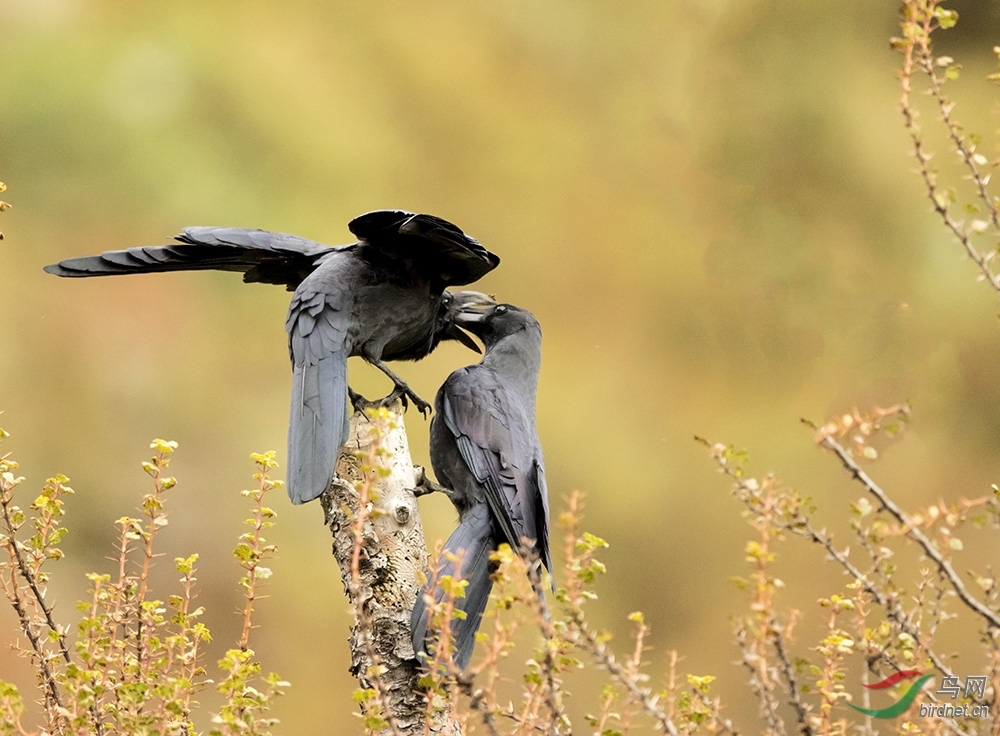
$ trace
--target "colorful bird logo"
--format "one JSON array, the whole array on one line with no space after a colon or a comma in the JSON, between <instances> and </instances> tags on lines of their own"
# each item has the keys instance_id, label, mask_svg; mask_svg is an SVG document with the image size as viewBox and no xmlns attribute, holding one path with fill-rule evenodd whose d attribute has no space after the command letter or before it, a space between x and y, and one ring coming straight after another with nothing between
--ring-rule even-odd
<instances>
[{"instance_id":1,"label":"colorful bird logo","mask_svg":"<svg viewBox=\"0 0 1000 736\"><path fill-rule=\"evenodd\" d=\"M883 689L888 688L906 679L919 676L920 679L913 683L896 703L888 707L880 709L865 709L848 703L848 705L859 712L872 717L884 719L897 717L908 709L926 681L932 677L933 673L920 676L922 672L915 670L903 670L892 675L877 683L863 685L869 689Z\"/></svg>"}]
</instances>

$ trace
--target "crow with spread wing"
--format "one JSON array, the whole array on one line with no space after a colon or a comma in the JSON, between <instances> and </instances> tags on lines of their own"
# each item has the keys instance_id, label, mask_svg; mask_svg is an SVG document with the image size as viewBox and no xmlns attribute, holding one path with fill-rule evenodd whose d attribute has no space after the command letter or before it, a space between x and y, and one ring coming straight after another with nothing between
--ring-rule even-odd
<instances>
[{"instance_id":1,"label":"crow with spread wing","mask_svg":"<svg viewBox=\"0 0 1000 736\"><path fill-rule=\"evenodd\" d=\"M347 357L358 356L380 369L396 386L387 399L408 398L423 412L430 408L384 362L392 360L416 360L429 354L442 339L456 339L476 350L475 343L455 324L454 317L463 307L495 303L478 292L446 292L445 288L472 283L497 266L500 259L452 223L430 215L380 209L355 218L348 226L358 242L336 248L290 234L234 228L187 227L173 245L132 248L62 261L44 269L63 278L190 270L218 270L243 272L243 281L285 285L293 294L286 321L293 374L288 450L288 491L293 503L300 504L318 497L330 484L341 445L347 440ZM357 406L362 398L350 391L350 398Z\"/></svg>"}]
</instances>

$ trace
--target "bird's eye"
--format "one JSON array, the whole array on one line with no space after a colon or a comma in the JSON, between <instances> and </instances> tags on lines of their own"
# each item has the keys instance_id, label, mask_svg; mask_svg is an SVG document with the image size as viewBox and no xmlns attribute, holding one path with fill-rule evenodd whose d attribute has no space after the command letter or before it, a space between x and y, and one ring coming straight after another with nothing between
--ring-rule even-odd
<instances>
[{"instance_id":1,"label":"bird's eye","mask_svg":"<svg viewBox=\"0 0 1000 736\"><path fill-rule=\"evenodd\" d=\"M500 305L496 307L495 312L498 314L503 314L507 312L508 310L507 306L503 305Z\"/></svg>"},{"instance_id":2,"label":"bird's eye","mask_svg":"<svg viewBox=\"0 0 1000 736\"><path fill-rule=\"evenodd\" d=\"M452 294L446 291L443 295L442 303L446 305L450 304L453 300Z\"/></svg>"}]
</instances>

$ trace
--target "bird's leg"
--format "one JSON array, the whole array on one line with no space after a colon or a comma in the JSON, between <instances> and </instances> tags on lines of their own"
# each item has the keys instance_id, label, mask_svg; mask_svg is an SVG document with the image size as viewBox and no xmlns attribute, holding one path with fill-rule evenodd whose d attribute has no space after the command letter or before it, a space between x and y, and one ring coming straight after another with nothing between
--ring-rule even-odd
<instances>
[{"instance_id":1,"label":"bird's leg","mask_svg":"<svg viewBox=\"0 0 1000 736\"><path fill-rule=\"evenodd\" d=\"M412 490L415 497L420 497L431 493L438 492L442 493L450 497L449 489L433 481L427 477L425 470L422 466L415 466L415 470L417 479L416 487Z\"/></svg>"},{"instance_id":2,"label":"bird's leg","mask_svg":"<svg viewBox=\"0 0 1000 736\"><path fill-rule=\"evenodd\" d=\"M407 384L405 381L386 366L384 362L380 360L375 360L370 363L375 366L391 379L395 385L393 392L380 402L384 405L388 405L398 399L402 400L405 409L407 400L411 400L416 407L425 417L430 413L431 405L418 396Z\"/></svg>"}]
</instances>

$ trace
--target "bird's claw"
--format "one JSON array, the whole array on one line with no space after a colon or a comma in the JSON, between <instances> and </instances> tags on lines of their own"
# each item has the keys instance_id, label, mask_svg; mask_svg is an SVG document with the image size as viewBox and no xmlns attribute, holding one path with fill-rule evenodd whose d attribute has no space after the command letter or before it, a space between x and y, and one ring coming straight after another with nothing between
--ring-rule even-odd
<instances>
[{"instance_id":1,"label":"bird's claw","mask_svg":"<svg viewBox=\"0 0 1000 736\"><path fill-rule=\"evenodd\" d=\"M356 411L364 414L368 408L390 408L398 399L405 411L411 401L426 419L432 408L431 404L425 401L412 390L406 383L395 377L395 388L391 393L382 399L375 401L371 401L348 387L348 398Z\"/></svg>"},{"instance_id":2,"label":"bird's claw","mask_svg":"<svg viewBox=\"0 0 1000 736\"><path fill-rule=\"evenodd\" d=\"M415 466L416 478L416 485L413 491L414 497L419 497L433 493L440 492L450 497L449 490L427 477L425 469L421 466Z\"/></svg>"},{"instance_id":3,"label":"bird's claw","mask_svg":"<svg viewBox=\"0 0 1000 736\"><path fill-rule=\"evenodd\" d=\"M369 400L362 395L348 388L348 397L356 413L365 414L367 409L377 405L377 402L373 402Z\"/></svg>"},{"instance_id":4,"label":"bird's claw","mask_svg":"<svg viewBox=\"0 0 1000 736\"><path fill-rule=\"evenodd\" d=\"M415 394L412 394L412 398L416 407L425 419L429 416L432 410L432 406Z\"/></svg>"},{"instance_id":5,"label":"bird's claw","mask_svg":"<svg viewBox=\"0 0 1000 736\"><path fill-rule=\"evenodd\" d=\"M402 386L398 386L386 397L379 403L383 406L389 406L398 399L402 403L404 410L408 408L410 400L426 419L432 409L431 405L420 397L407 386Z\"/></svg>"}]
</instances>

